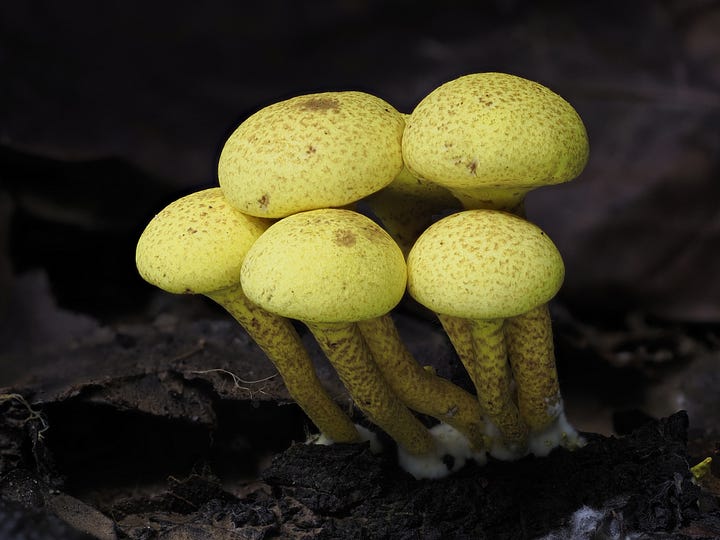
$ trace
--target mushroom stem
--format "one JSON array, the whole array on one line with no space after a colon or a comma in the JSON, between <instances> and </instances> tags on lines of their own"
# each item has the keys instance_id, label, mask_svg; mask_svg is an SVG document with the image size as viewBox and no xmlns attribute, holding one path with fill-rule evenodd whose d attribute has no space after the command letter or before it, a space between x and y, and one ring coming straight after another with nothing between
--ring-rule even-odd
<instances>
[{"instance_id":1,"label":"mushroom stem","mask_svg":"<svg viewBox=\"0 0 720 540\"><path fill-rule=\"evenodd\" d=\"M274 364L282 378L291 397L303 410L322 433L334 442L358 442L362 439L352 421L331 398L322 386L314 370L314 366L295 329L289 320L266 311L248 300L239 285L205 294L219 304L234 317Z\"/></svg>"},{"instance_id":2,"label":"mushroom stem","mask_svg":"<svg viewBox=\"0 0 720 540\"><path fill-rule=\"evenodd\" d=\"M388 385L378 367L373 360L371 352L356 323L327 323L305 322L315 337L356 404L368 417L371 421L382 429L409 453L415 455L427 455L435 450L435 442L430 433L406 407Z\"/></svg>"},{"instance_id":3,"label":"mushroom stem","mask_svg":"<svg viewBox=\"0 0 720 540\"><path fill-rule=\"evenodd\" d=\"M480 405L487 418L500 431L502 442L512 450L523 449L527 444L528 431L513 400L510 373L508 369L508 357L502 319L494 320L470 320L470 331L475 353L475 379Z\"/></svg>"},{"instance_id":4,"label":"mushroom stem","mask_svg":"<svg viewBox=\"0 0 720 540\"><path fill-rule=\"evenodd\" d=\"M477 452L487 447L484 432L484 423L479 402L470 394L449 381L422 368L415 359L402 341L390 315L386 315L357 323L364 338L378 367L391 388L407 406L414 410L431 416L453 427L466 437Z\"/></svg>"},{"instance_id":5,"label":"mushroom stem","mask_svg":"<svg viewBox=\"0 0 720 540\"><path fill-rule=\"evenodd\" d=\"M468 319L437 313L437 316L443 328L473 384L477 390L478 384L476 377L476 372L475 353Z\"/></svg>"},{"instance_id":6,"label":"mushroom stem","mask_svg":"<svg viewBox=\"0 0 720 540\"><path fill-rule=\"evenodd\" d=\"M521 417L527 424L531 432L538 432L544 430L554 422L563 410L555 362L551 322L548 308L546 304L538 307L525 314L507 319L505 323L505 330L510 362L517 387L518 405Z\"/></svg>"},{"instance_id":7,"label":"mushroom stem","mask_svg":"<svg viewBox=\"0 0 720 540\"><path fill-rule=\"evenodd\" d=\"M521 418L513 398L511 374L508 368L508 353L504 336L504 325L502 320L486 321L477 321L438 313L439 319L476 389L481 409L489 421L498 428L502 437L502 442L518 448L524 447L527 440L527 428Z\"/></svg>"}]
</instances>

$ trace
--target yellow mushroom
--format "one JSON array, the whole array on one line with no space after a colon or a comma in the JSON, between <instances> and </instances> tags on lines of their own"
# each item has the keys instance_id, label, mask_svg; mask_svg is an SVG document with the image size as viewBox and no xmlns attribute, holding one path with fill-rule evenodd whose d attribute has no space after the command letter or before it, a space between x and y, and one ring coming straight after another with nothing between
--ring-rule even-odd
<instances>
[{"instance_id":1,"label":"yellow mushroom","mask_svg":"<svg viewBox=\"0 0 720 540\"><path fill-rule=\"evenodd\" d=\"M432 225L418 239L408 257L408 290L417 301L439 314L450 317L471 340L472 356L465 356L466 367L477 388L478 396L487 419L499 429L501 445L491 451L500 457L516 457L524 453L528 435L528 423L531 423L531 452L546 454L550 447L562 442L570 446L577 442L577 434L564 420L561 396L558 389L550 334L542 333L528 335L526 348L549 351L550 355L533 355L533 362L525 362L522 354L510 358L511 374L508 368L508 355L504 331L517 317L544 312L546 303L558 292L564 277L564 267L561 256L552 242L537 226L509 213L487 210L468 210L445 218ZM518 406L514 404L511 387L512 379L517 382ZM447 331L453 337L453 328Z\"/></svg>"},{"instance_id":2,"label":"yellow mushroom","mask_svg":"<svg viewBox=\"0 0 720 540\"><path fill-rule=\"evenodd\" d=\"M138 241L136 252L136 263L141 276L150 283L168 292L182 294L203 294L221 305L239 322L273 362L284 381L289 393L326 437L336 442L358 442L360 437L354 425L325 391L317 378L311 361L290 321L262 309L248 300L243 293L240 284L240 270L246 252L271 223L267 220L245 215L228 205L219 188L212 188L191 194L170 204L151 220Z\"/></svg>"},{"instance_id":3,"label":"yellow mushroom","mask_svg":"<svg viewBox=\"0 0 720 540\"><path fill-rule=\"evenodd\" d=\"M528 191L540 187L569 181L579 175L587 162L589 150L586 129L574 108L560 96L538 83L508 74L491 72L466 75L444 84L424 98L408 119L403 139L403 156L409 170L420 177L449 189L468 209L481 208L505 210L524 217L524 198ZM543 307L512 319L505 327L506 344L513 364L525 363L546 366L545 384L557 380L552 345L552 328L547 308ZM441 319L460 357L472 357L472 344L464 322L445 315ZM544 416L531 415L526 421L535 433L550 428ZM519 385L540 383L529 379L515 382ZM556 391L547 387L548 395Z\"/></svg>"},{"instance_id":4,"label":"yellow mushroom","mask_svg":"<svg viewBox=\"0 0 720 540\"><path fill-rule=\"evenodd\" d=\"M292 215L273 224L251 247L242 266L241 277L242 286L249 299L269 311L305 323L314 335L355 402L371 421L384 430L412 455L424 455L434 452L435 443L427 429L414 417L388 385L376 364L356 322L384 315L399 302L405 289L406 271L404 259L398 247L380 227L366 217L348 210L336 209L321 209Z\"/></svg>"},{"instance_id":5,"label":"yellow mushroom","mask_svg":"<svg viewBox=\"0 0 720 540\"><path fill-rule=\"evenodd\" d=\"M522 214L524 198L527 192L538 187L566 182L579 175L588 160L588 141L584 124L572 106L560 96L538 83L509 74L489 72L466 75L441 85L422 100L408 118L402 142L404 163L413 175L446 187L469 209L478 208L498 209Z\"/></svg>"},{"instance_id":6,"label":"yellow mushroom","mask_svg":"<svg viewBox=\"0 0 720 540\"><path fill-rule=\"evenodd\" d=\"M219 182L229 202L242 212L256 216L277 218L312 209L346 206L388 185L403 167L401 144L404 122L402 115L382 99L363 92L344 91L303 95L267 106L249 117L230 135L221 152L218 167Z\"/></svg>"}]
</instances>

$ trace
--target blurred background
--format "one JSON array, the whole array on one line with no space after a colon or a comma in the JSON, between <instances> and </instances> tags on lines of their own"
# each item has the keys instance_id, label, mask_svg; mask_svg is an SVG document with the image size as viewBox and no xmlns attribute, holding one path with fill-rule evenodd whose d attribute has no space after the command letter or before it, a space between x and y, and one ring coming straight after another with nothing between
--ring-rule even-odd
<instances>
[{"instance_id":1,"label":"blurred background","mask_svg":"<svg viewBox=\"0 0 720 540\"><path fill-rule=\"evenodd\" d=\"M567 280L558 300L579 320L610 325L634 312L663 321L710 324L720 322L720 4L710 0L469 1L339 0L332 2L195 2L151 3L79 1L68 3L31 0L0 4L0 347L18 348L30 339L50 343L104 324L142 319L154 290L138 278L133 262L136 238L152 215L176 197L217 183L216 162L225 138L247 115L277 100L312 91L355 89L374 93L407 113L431 90L451 78L472 72L503 71L535 80L563 95L583 117L591 140L591 159L585 172L574 182L533 192L527 202L528 217L548 231L566 258Z\"/></svg>"}]
</instances>

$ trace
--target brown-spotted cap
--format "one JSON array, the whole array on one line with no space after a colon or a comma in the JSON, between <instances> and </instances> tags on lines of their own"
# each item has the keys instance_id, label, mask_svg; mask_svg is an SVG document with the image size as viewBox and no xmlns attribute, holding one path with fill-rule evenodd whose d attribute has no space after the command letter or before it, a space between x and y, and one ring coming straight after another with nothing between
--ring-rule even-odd
<instances>
[{"instance_id":1,"label":"brown-spotted cap","mask_svg":"<svg viewBox=\"0 0 720 540\"><path fill-rule=\"evenodd\" d=\"M408 118L403 140L403 156L408 169L414 174L452 189L495 188L520 188L524 190L568 181L579 175L587 162L589 150L587 134L583 122L572 106L560 96L539 83L505 73L488 72L466 75L441 85L423 99Z\"/></svg>"},{"instance_id":2,"label":"brown-spotted cap","mask_svg":"<svg viewBox=\"0 0 720 540\"><path fill-rule=\"evenodd\" d=\"M388 234L367 217L349 210L337 209L320 209L291 215L273 224L257 241L248 252L242 267L241 281L244 292L251 301L269 311L288 318L317 323L353 322L370 319L388 313L402 298L406 284L406 266L401 250Z\"/></svg>"},{"instance_id":3,"label":"brown-spotted cap","mask_svg":"<svg viewBox=\"0 0 720 540\"><path fill-rule=\"evenodd\" d=\"M295 97L266 107L247 118L229 137L221 152L218 167L220 185L230 203L243 212L255 216L276 218L311 209L345 206L377 191L391 182L403 166L401 144L404 122L402 115L384 100L366 93L354 91L343 91L312 94Z\"/></svg>"},{"instance_id":4,"label":"brown-spotted cap","mask_svg":"<svg viewBox=\"0 0 720 540\"><path fill-rule=\"evenodd\" d=\"M408 257L408 292L420 303L437 313L463 318L484 320L512 317L526 312L549 301L558 291L564 279L564 266L559 251L547 235L537 226L512 214L491 210L468 210L446 217L429 227L420 237L412 248Z\"/></svg>"}]
</instances>

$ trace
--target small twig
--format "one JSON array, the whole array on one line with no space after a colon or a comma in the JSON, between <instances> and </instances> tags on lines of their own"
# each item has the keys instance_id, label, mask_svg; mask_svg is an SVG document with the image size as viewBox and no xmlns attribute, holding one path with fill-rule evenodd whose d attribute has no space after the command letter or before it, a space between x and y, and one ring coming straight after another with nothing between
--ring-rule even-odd
<instances>
[{"instance_id":1,"label":"small twig","mask_svg":"<svg viewBox=\"0 0 720 540\"><path fill-rule=\"evenodd\" d=\"M270 380L276 377L278 373L269 376L258 380L244 380L237 375L227 370L219 368L213 368L215 369L201 370L196 370L189 372L195 374L205 374L213 372L220 372L229 375L233 380L234 387L238 389L247 391L252 399L253 395L253 390L250 388L245 386L241 386L241 384L252 385ZM269 395L261 388L257 392L267 395Z\"/></svg>"},{"instance_id":2,"label":"small twig","mask_svg":"<svg viewBox=\"0 0 720 540\"><path fill-rule=\"evenodd\" d=\"M34 420L38 420L41 424L42 428L37 432L38 439L43 439L43 433L49 429L49 426L41 413L33 408L21 394L13 393L8 393L4 394L0 394L0 403L7 401L14 400L18 402L26 408L29 414L23 423L27 423Z\"/></svg>"}]
</instances>

